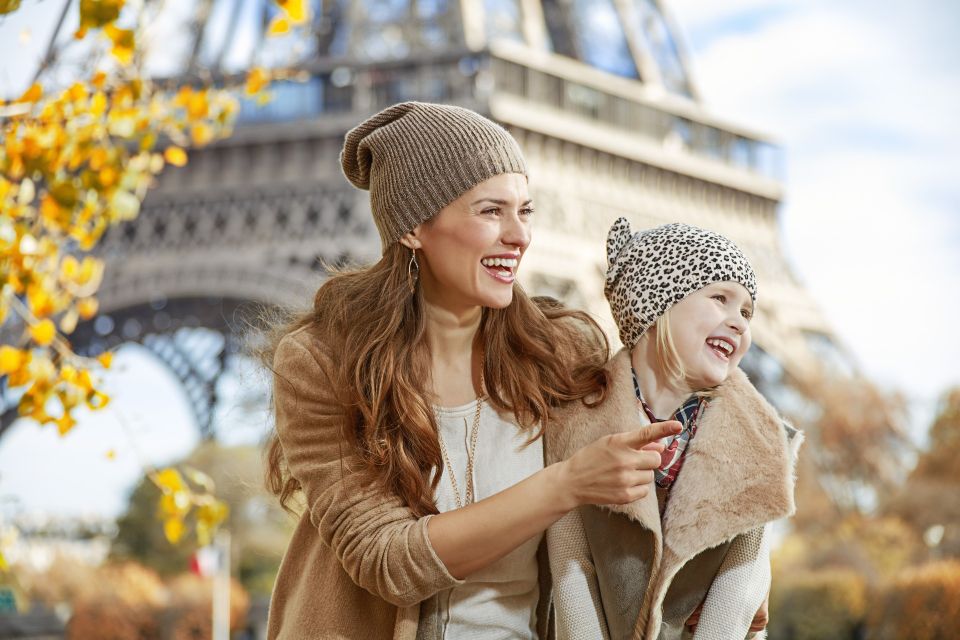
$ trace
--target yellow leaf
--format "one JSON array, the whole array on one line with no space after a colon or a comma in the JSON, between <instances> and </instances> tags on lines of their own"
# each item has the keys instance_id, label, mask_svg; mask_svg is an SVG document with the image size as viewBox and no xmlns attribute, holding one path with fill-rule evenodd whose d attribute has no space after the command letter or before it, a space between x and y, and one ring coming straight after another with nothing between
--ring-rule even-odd
<instances>
[{"instance_id":1,"label":"yellow leaf","mask_svg":"<svg viewBox=\"0 0 960 640\"><path fill-rule=\"evenodd\" d=\"M97 359L104 368L108 369L112 366L113 352L106 351L102 353L97 356Z\"/></svg>"},{"instance_id":2,"label":"yellow leaf","mask_svg":"<svg viewBox=\"0 0 960 640\"><path fill-rule=\"evenodd\" d=\"M98 177L100 183L103 188L108 189L116 184L118 175L116 170L112 166L108 166L101 170Z\"/></svg>"},{"instance_id":3,"label":"yellow leaf","mask_svg":"<svg viewBox=\"0 0 960 640\"><path fill-rule=\"evenodd\" d=\"M95 316L98 310L98 299L91 297L81 298L77 303L77 309L80 316L83 320L88 320L94 316Z\"/></svg>"},{"instance_id":4,"label":"yellow leaf","mask_svg":"<svg viewBox=\"0 0 960 640\"><path fill-rule=\"evenodd\" d=\"M87 87L82 83L76 82L67 89L64 93L72 102L80 102L85 100L88 96Z\"/></svg>"},{"instance_id":5,"label":"yellow leaf","mask_svg":"<svg viewBox=\"0 0 960 640\"><path fill-rule=\"evenodd\" d=\"M307 20L308 14L308 5L306 0L277 0L278 4L287 15L292 24L301 24Z\"/></svg>"},{"instance_id":6,"label":"yellow leaf","mask_svg":"<svg viewBox=\"0 0 960 640\"><path fill-rule=\"evenodd\" d=\"M27 296L28 305L32 313L39 318L45 317L54 312L55 308L54 302L48 291L41 286L32 284L28 287Z\"/></svg>"},{"instance_id":7,"label":"yellow leaf","mask_svg":"<svg viewBox=\"0 0 960 640\"><path fill-rule=\"evenodd\" d=\"M66 435L77 424L73 417L66 411L61 417L56 419L56 423L58 428L58 431L61 436Z\"/></svg>"},{"instance_id":8,"label":"yellow leaf","mask_svg":"<svg viewBox=\"0 0 960 640\"><path fill-rule=\"evenodd\" d=\"M79 263L74 255L66 255L61 262L61 277L68 280L75 280L79 273Z\"/></svg>"},{"instance_id":9,"label":"yellow leaf","mask_svg":"<svg viewBox=\"0 0 960 640\"><path fill-rule=\"evenodd\" d=\"M83 285L96 283L98 286L103 274L103 262L91 256L85 256L80 265L80 269L77 283Z\"/></svg>"},{"instance_id":10,"label":"yellow leaf","mask_svg":"<svg viewBox=\"0 0 960 640\"><path fill-rule=\"evenodd\" d=\"M134 37L134 32L131 30L120 29L111 24L104 26L104 32L113 43L111 54L123 65L128 65L132 62L133 58L135 44Z\"/></svg>"},{"instance_id":11,"label":"yellow leaf","mask_svg":"<svg viewBox=\"0 0 960 640\"><path fill-rule=\"evenodd\" d=\"M164 150L164 159L170 164L180 167L184 166L187 162L188 158L186 153L181 147L171 146Z\"/></svg>"},{"instance_id":12,"label":"yellow leaf","mask_svg":"<svg viewBox=\"0 0 960 640\"><path fill-rule=\"evenodd\" d=\"M91 83L95 88L99 89L103 89L106 81L106 74L102 71L97 71L91 79Z\"/></svg>"},{"instance_id":13,"label":"yellow leaf","mask_svg":"<svg viewBox=\"0 0 960 640\"><path fill-rule=\"evenodd\" d=\"M16 102L35 103L41 99L43 94L43 88L39 83L35 83L29 87L24 93Z\"/></svg>"},{"instance_id":14,"label":"yellow leaf","mask_svg":"<svg viewBox=\"0 0 960 640\"><path fill-rule=\"evenodd\" d=\"M80 22L81 28L101 28L118 19L121 10L125 4L125 0L80 0Z\"/></svg>"},{"instance_id":15,"label":"yellow leaf","mask_svg":"<svg viewBox=\"0 0 960 640\"><path fill-rule=\"evenodd\" d=\"M203 118L207 116L209 112L209 108L208 97L206 91L199 91L193 93L189 98L186 105L187 113L190 119L195 120Z\"/></svg>"},{"instance_id":16,"label":"yellow leaf","mask_svg":"<svg viewBox=\"0 0 960 640\"><path fill-rule=\"evenodd\" d=\"M274 17L269 26L267 32L268 37L271 36L275 36L285 34L289 32L291 25L285 14L281 13Z\"/></svg>"},{"instance_id":17,"label":"yellow leaf","mask_svg":"<svg viewBox=\"0 0 960 640\"><path fill-rule=\"evenodd\" d=\"M18 370L26 364L28 353L12 347L5 345L0 347L0 375L6 375Z\"/></svg>"},{"instance_id":18,"label":"yellow leaf","mask_svg":"<svg viewBox=\"0 0 960 640\"><path fill-rule=\"evenodd\" d=\"M106 112L107 106L107 102L106 95L101 91L97 91L94 95L91 101L89 110L92 115L96 117L100 117Z\"/></svg>"},{"instance_id":19,"label":"yellow leaf","mask_svg":"<svg viewBox=\"0 0 960 640\"><path fill-rule=\"evenodd\" d=\"M56 334L56 328L52 321L48 319L44 319L38 323L31 326L30 331L31 336L36 343L42 346L48 346L53 340Z\"/></svg>"},{"instance_id":20,"label":"yellow leaf","mask_svg":"<svg viewBox=\"0 0 960 640\"><path fill-rule=\"evenodd\" d=\"M165 468L156 474L156 478L155 482L164 493L168 492L181 492L187 487L181 475L176 469L170 468Z\"/></svg>"},{"instance_id":21,"label":"yellow leaf","mask_svg":"<svg viewBox=\"0 0 960 640\"><path fill-rule=\"evenodd\" d=\"M61 367L60 375L63 381L71 384L75 383L78 378L78 372L76 368L69 365L65 365Z\"/></svg>"},{"instance_id":22,"label":"yellow leaf","mask_svg":"<svg viewBox=\"0 0 960 640\"><path fill-rule=\"evenodd\" d=\"M270 80L268 73L262 67L256 67L251 70L247 77L245 88L245 93L250 96L257 94L265 88L269 84Z\"/></svg>"},{"instance_id":23,"label":"yellow leaf","mask_svg":"<svg viewBox=\"0 0 960 640\"><path fill-rule=\"evenodd\" d=\"M195 145L200 146L206 145L214 139L214 133L210 126L200 123L193 126L190 132L191 138Z\"/></svg>"},{"instance_id":24,"label":"yellow leaf","mask_svg":"<svg viewBox=\"0 0 960 640\"><path fill-rule=\"evenodd\" d=\"M86 403L87 407L92 410L100 410L104 408L109 404L110 398L109 396L98 391L95 391L87 396Z\"/></svg>"},{"instance_id":25,"label":"yellow leaf","mask_svg":"<svg viewBox=\"0 0 960 640\"><path fill-rule=\"evenodd\" d=\"M0 0L0 15L11 13L19 8L22 0ZM6 565L3 562L3 558L0 554L0 567L5 569Z\"/></svg>"},{"instance_id":26,"label":"yellow leaf","mask_svg":"<svg viewBox=\"0 0 960 640\"><path fill-rule=\"evenodd\" d=\"M164 535L171 544L177 544L180 540L184 532L184 525L182 519L176 518L169 518L164 521Z\"/></svg>"}]
</instances>

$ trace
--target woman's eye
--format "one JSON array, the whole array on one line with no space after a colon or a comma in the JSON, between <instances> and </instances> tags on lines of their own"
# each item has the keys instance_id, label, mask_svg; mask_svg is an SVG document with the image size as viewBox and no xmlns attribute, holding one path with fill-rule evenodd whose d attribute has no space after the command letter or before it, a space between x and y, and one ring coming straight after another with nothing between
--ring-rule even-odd
<instances>
[{"instance_id":1,"label":"woman's eye","mask_svg":"<svg viewBox=\"0 0 960 640\"><path fill-rule=\"evenodd\" d=\"M710 297L717 300L722 303L722 304L726 302L726 298L724 295L720 294L716 294Z\"/></svg>"},{"instance_id":2,"label":"woman's eye","mask_svg":"<svg viewBox=\"0 0 960 640\"><path fill-rule=\"evenodd\" d=\"M496 214L500 212L499 208L489 208L484 210L483 209L482 213L487 214Z\"/></svg>"},{"instance_id":3,"label":"woman's eye","mask_svg":"<svg viewBox=\"0 0 960 640\"><path fill-rule=\"evenodd\" d=\"M529 215L527 216L534 214L535 210L536 209L530 208L525 208L520 211L520 213L524 215Z\"/></svg>"}]
</instances>

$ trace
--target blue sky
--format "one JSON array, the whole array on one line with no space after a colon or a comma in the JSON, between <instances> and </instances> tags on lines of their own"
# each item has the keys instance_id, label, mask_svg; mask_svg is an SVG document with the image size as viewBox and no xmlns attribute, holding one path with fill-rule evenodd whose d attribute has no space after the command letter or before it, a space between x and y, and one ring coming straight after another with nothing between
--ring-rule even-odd
<instances>
[{"instance_id":1,"label":"blue sky","mask_svg":"<svg viewBox=\"0 0 960 640\"><path fill-rule=\"evenodd\" d=\"M917 437L930 418L938 395L948 386L960 384L960 342L956 338L960 306L960 110L960 4L946 0L886 4L860 0L674 0L667 5L685 37L695 81L708 108L716 114L770 134L786 148L786 198L781 210L782 240L790 262L866 373L887 388L903 390L911 401ZM23 509L114 515L122 509L126 492L139 476L140 460L159 464L186 454L197 440L182 393L167 371L131 347L117 357L117 373L109 379L118 399L102 419L85 421L64 440L31 424L19 424L0 441L0 513ZM17 78L38 59L47 36L39 26L21 38L25 25L40 25L56 6L49 0L40 3L25 1L23 10L0 24L0 95L23 89ZM220 417L233 441L256 441L263 433L266 415L246 415L229 399ZM226 398L251 380L231 375L224 381ZM116 460L104 461L105 452L115 448Z\"/></svg>"},{"instance_id":2,"label":"blue sky","mask_svg":"<svg viewBox=\"0 0 960 640\"><path fill-rule=\"evenodd\" d=\"M781 212L782 237L790 262L867 374L885 386L906 391L921 425L939 394L950 385L960 384L960 341L955 340L960 282L960 133L960 43L956 36L960 21L960 4L944 0L897 3L815 0L678 0L668 3L690 50L690 62L704 101L713 112L769 132L784 146L786 159L786 196Z\"/></svg>"}]
</instances>

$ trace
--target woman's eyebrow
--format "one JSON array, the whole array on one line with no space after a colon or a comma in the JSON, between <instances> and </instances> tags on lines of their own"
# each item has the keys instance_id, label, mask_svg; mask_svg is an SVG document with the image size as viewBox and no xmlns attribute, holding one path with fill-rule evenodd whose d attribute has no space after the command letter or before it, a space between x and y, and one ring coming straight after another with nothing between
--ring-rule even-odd
<instances>
[{"instance_id":1,"label":"woman's eyebrow","mask_svg":"<svg viewBox=\"0 0 960 640\"><path fill-rule=\"evenodd\" d=\"M482 198L470 203L470 207L483 202L488 202L504 206L508 205L509 201L503 199L491 198ZM528 199L520 205L522 206L526 206L532 203L532 199Z\"/></svg>"}]
</instances>

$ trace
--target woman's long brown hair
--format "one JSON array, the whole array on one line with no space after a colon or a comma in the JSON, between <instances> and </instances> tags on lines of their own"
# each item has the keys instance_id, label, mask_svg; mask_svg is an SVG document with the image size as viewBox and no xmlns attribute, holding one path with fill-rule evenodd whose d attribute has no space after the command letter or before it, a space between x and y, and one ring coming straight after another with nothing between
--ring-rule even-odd
<instances>
[{"instance_id":1,"label":"woman's long brown hair","mask_svg":"<svg viewBox=\"0 0 960 640\"><path fill-rule=\"evenodd\" d=\"M412 291L408 270L409 250L397 242L371 267L335 271L316 293L312 310L273 328L267 347L260 354L270 369L278 341L289 332L310 325L323 326L323 334L337 337L336 343L324 347L335 350L337 369L331 373L345 412L344 438L356 451L366 470L389 491L401 497L417 517L437 512L433 497L443 463L427 384L431 380L422 295L419 285ZM550 298L530 298L515 284L512 303L503 309L484 309L477 340L483 347L486 385L492 404L513 412L518 424L530 432L531 441L541 436L548 427L551 410L566 402L582 401L593 407L606 396L608 380L604 367L610 352L603 330L585 313L566 309ZM301 488L287 470L281 445L274 430L267 449L267 485L285 508Z\"/></svg>"}]
</instances>

